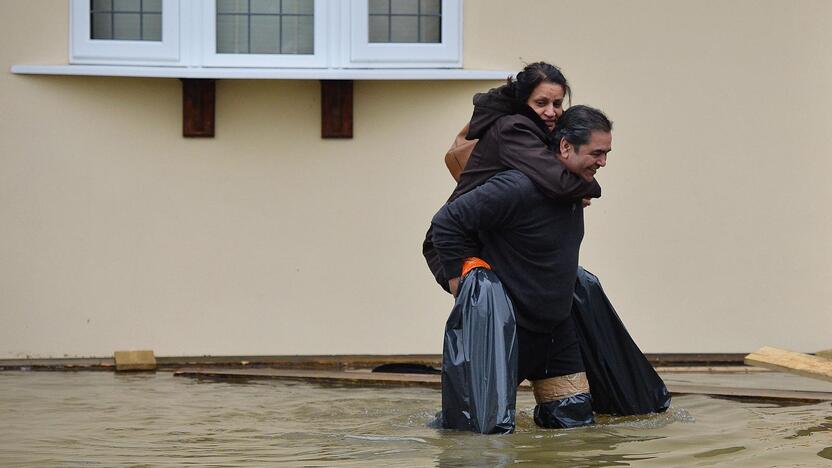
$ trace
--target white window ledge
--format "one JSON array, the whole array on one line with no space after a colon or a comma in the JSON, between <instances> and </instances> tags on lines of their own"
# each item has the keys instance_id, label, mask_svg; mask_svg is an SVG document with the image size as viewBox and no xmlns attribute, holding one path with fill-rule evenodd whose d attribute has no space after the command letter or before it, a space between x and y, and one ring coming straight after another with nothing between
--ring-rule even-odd
<instances>
[{"instance_id":1,"label":"white window ledge","mask_svg":"<svg viewBox=\"0 0 832 468\"><path fill-rule=\"evenodd\" d=\"M16 74L95 76L211 79L269 79L328 80L504 80L514 72L495 70L439 69L300 69L238 68L204 68L98 65L12 65L11 72Z\"/></svg>"}]
</instances>

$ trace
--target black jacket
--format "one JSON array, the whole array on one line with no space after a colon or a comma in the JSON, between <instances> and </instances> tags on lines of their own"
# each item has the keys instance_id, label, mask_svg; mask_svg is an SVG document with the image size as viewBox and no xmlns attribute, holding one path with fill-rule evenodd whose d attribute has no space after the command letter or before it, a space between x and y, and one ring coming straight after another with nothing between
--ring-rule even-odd
<instances>
[{"instance_id":1,"label":"black jacket","mask_svg":"<svg viewBox=\"0 0 832 468\"><path fill-rule=\"evenodd\" d=\"M446 204L432 219L433 242L444 270L452 277L459 276L463 259L476 255L489 263L508 291L514 305L518 325L532 331L542 333L550 332L553 326L570 316L580 246L584 232L582 201L560 202L546 198L527 176L516 170L508 170L495 175L484 184Z\"/></svg>"},{"instance_id":2,"label":"black jacket","mask_svg":"<svg viewBox=\"0 0 832 468\"><path fill-rule=\"evenodd\" d=\"M538 115L524 103L518 106L512 97L507 95L507 88L503 86L474 96L474 111L469 126L468 140L479 139L460 177L460 181L448 201L454 200L463 194L484 183L495 174L508 169L517 169L527 176L547 198L562 201L573 201L585 198L597 198L601 196L601 189L597 181L589 182L567 170L555 155L555 147L549 136L549 131ZM454 277L445 273L432 243L432 232L429 228L423 246L423 254L434 277L443 289L448 290L447 280Z\"/></svg>"}]
</instances>

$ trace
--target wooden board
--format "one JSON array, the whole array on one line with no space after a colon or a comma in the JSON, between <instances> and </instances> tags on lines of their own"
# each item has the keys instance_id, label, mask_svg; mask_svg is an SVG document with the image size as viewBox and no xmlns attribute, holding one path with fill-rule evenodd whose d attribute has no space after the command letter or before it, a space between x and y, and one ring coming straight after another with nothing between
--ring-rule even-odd
<instances>
[{"instance_id":1,"label":"wooden board","mask_svg":"<svg viewBox=\"0 0 832 468\"><path fill-rule=\"evenodd\" d=\"M769 347L763 347L758 350L750 354L745 357L745 364L752 365L787 372L828 381L832 381L832 360L825 359L820 357Z\"/></svg>"},{"instance_id":2,"label":"wooden board","mask_svg":"<svg viewBox=\"0 0 832 468\"><path fill-rule=\"evenodd\" d=\"M183 120L183 137L204 137L213 138L215 133L215 117L216 85L214 79L181 79L182 84Z\"/></svg>"},{"instance_id":3,"label":"wooden board","mask_svg":"<svg viewBox=\"0 0 832 468\"><path fill-rule=\"evenodd\" d=\"M175 376L210 379L274 379L303 381L312 383L369 386L415 386L435 388L441 388L441 375L378 373L372 373L364 371L330 371L275 369L196 369L182 369L175 372ZM770 389L726 387L712 385L668 384L668 388L673 395L698 394L746 399L781 401L808 402L832 401L832 392L800 391ZM529 382L523 382L520 390L530 390Z\"/></svg>"},{"instance_id":4,"label":"wooden board","mask_svg":"<svg viewBox=\"0 0 832 468\"><path fill-rule=\"evenodd\" d=\"M357 371L331 371L288 369L276 369L260 368L258 369L182 369L174 372L174 376L182 376L204 378L261 379L271 379L294 380L328 384L341 384L394 386L414 386L441 387L441 375L433 374L410 374L376 373Z\"/></svg>"},{"instance_id":5,"label":"wooden board","mask_svg":"<svg viewBox=\"0 0 832 468\"><path fill-rule=\"evenodd\" d=\"M150 371L155 370L157 366L153 351L149 350L142 350L138 351L114 351L114 359L117 371Z\"/></svg>"},{"instance_id":6,"label":"wooden board","mask_svg":"<svg viewBox=\"0 0 832 468\"><path fill-rule=\"evenodd\" d=\"M803 391L793 390L765 389L737 387L726 387L710 385L680 384L670 383L666 385L673 396L695 394L743 399L760 400L802 402L811 403L825 401L832 401L832 392Z\"/></svg>"},{"instance_id":7,"label":"wooden board","mask_svg":"<svg viewBox=\"0 0 832 468\"><path fill-rule=\"evenodd\" d=\"M441 366L441 354L412 354L410 355L301 355L193 356L156 356L158 369L178 369L188 367L201 367L244 368L259 367L305 369L319 369L338 370L372 368L383 364L402 363L429 365L437 368ZM681 372L697 372L706 369L711 372L731 372L741 369L756 371L765 369L743 366L743 359L747 353L741 354L645 354L650 361L660 372L677 366ZM0 370L15 370L23 367L42 370L112 370L114 362L111 356L98 358L51 358L29 359L0 359Z\"/></svg>"},{"instance_id":8,"label":"wooden board","mask_svg":"<svg viewBox=\"0 0 832 468\"><path fill-rule=\"evenodd\" d=\"M321 80L321 138L353 138L353 80Z\"/></svg>"}]
</instances>

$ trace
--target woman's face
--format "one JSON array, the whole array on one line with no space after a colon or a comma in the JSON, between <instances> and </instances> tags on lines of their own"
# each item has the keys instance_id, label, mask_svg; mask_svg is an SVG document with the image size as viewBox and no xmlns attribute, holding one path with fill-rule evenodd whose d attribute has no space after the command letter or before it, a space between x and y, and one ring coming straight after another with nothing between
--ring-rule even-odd
<instances>
[{"instance_id":1,"label":"woman's face","mask_svg":"<svg viewBox=\"0 0 832 468\"><path fill-rule=\"evenodd\" d=\"M561 85L550 82L541 82L532 92L527 100L527 104L544 122L550 131L554 129L556 121L563 114L563 102L565 94L564 88Z\"/></svg>"}]
</instances>

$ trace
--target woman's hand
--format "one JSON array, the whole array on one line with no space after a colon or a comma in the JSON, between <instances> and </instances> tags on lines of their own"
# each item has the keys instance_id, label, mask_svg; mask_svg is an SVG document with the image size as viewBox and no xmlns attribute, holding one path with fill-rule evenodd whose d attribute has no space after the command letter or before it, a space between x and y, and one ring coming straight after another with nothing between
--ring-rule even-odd
<instances>
[{"instance_id":1,"label":"woman's hand","mask_svg":"<svg viewBox=\"0 0 832 468\"><path fill-rule=\"evenodd\" d=\"M585 208L591 205L591 199L589 198L584 198L582 201L582 207Z\"/></svg>"}]
</instances>

